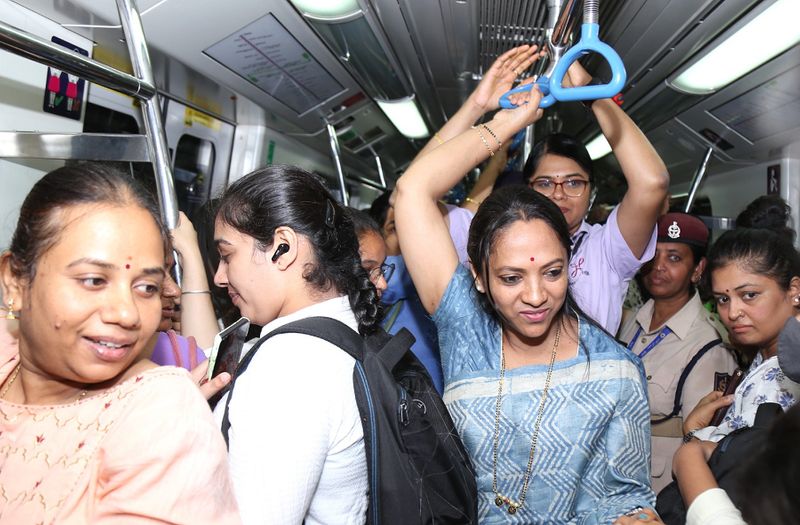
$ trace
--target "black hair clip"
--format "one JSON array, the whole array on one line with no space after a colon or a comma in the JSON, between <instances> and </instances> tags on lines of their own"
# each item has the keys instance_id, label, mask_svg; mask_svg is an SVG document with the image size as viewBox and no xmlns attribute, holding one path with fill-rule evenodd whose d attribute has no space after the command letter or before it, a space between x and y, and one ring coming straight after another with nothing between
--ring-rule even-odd
<instances>
[{"instance_id":1,"label":"black hair clip","mask_svg":"<svg viewBox=\"0 0 800 525\"><path fill-rule=\"evenodd\" d=\"M333 229L335 228L335 209L331 200L326 198L325 224L328 228Z\"/></svg>"}]
</instances>

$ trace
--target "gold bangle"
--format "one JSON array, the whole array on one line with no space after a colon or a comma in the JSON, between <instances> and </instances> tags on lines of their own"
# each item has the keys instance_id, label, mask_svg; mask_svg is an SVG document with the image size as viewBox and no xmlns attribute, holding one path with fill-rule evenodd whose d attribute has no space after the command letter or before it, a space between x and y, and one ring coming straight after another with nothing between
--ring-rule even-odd
<instances>
[{"instance_id":1,"label":"gold bangle","mask_svg":"<svg viewBox=\"0 0 800 525\"><path fill-rule=\"evenodd\" d=\"M438 141L439 145L443 145L444 143L443 139L440 137L438 132L436 132L433 137Z\"/></svg>"},{"instance_id":2,"label":"gold bangle","mask_svg":"<svg viewBox=\"0 0 800 525\"><path fill-rule=\"evenodd\" d=\"M486 129L486 130L495 140L498 144L498 146L502 146L502 142L498 139L497 135L485 124L482 124L482 127Z\"/></svg>"},{"instance_id":3,"label":"gold bangle","mask_svg":"<svg viewBox=\"0 0 800 525\"><path fill-rule=\"evenodd\" d=\"M479 206L482 204L482 201L478 201L470 197L466 197L465 200L465 202L471 203L476 205Z\"/></svg>"},{"instance_id":4,"label":"gold bangle","mask_svg":"<svg viewBox=\"0 0 800 525\"><path fill-rule=\"evenodd\" d=\"M491 148L488 142L478 127L472 126L471 128L476 130L480 137L482 141L488 150L491 158L494 156L494 152Z\"/></svg>"},{"instance_id":5,"label":"gold bangle","mask_svg":"<svg viewBox=\"0 0 800 525\"><path fill-rule=\"evenodd\" d=\"M211 291L209 290L189 290L187 291L182 291L181 293L182 295L203 294L207 294L211 295Z\"/></svg>"}]
</instances>

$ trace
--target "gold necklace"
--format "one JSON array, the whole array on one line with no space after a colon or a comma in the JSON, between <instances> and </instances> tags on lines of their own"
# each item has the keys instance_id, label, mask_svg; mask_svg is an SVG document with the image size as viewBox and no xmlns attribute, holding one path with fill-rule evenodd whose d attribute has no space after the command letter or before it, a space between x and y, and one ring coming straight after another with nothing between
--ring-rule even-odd
<instances>
[{"instance_id":1,"label":"gold necklace","mask_svg":"<svg viewBox=\"0 0 800 525\"><path fill-rule=\"evenodd\" d=\"M0 398L4 399L10 387L16 379L21 367L21 362L15 368L10 377L3 388L2 392L0 392Z\"/></svg>"},{"instance_id":2,"label":"gold necklace","mask_svg":"<svg viewBox=\"0 0 800 525\"><path fill-rule=\"evenodd\" d=\"M497 461L499 441L499 427L505 369L504 344L501 332L501 366L496 406L493 445L493 481L492 490L495 494L495 504L499 507L508 506L507 512L512 515L524 504L532 471L533 462L546 400L549 391L552 373L559 343L561 327L560 322L556 328L555 340L546 376L545 383L531 440L531 444L528 462L524 477L522 491L518 502L500 493L497 488Z\"/></svg>"},{"instance_id":3,"label":"gold necklace","mask_svg":"<svg viewBox=\"0 0 800 525\"><path fill-rule=\"evenodd\" d=\"M20 362L15 368L9 378L6 382L3 388L0 392L0 399L4 399L11 386L16 379L19 373L21 366ZM80 400L86 397L88 393L86 389L82 389L79 393L76 400Z\"/></svg>"}]
</instances>

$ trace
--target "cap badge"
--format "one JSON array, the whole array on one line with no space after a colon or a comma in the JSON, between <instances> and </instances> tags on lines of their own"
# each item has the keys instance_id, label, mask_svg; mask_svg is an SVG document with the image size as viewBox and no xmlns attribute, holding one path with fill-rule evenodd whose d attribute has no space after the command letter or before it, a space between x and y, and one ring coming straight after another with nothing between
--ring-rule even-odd
<instances>
[{"instance_id":1,"label":"cap badge","mask_svg":"<svg viewBox=\"0 0 800 525\"><path fill-rule=\"evenodd\" d=\"M672 225L668 227L668 229L667 233L668 237L672 239L676 239L680 237L681 231L680 227L678 226L677 221L673 221Z\"/></svg>"}]
</instances>

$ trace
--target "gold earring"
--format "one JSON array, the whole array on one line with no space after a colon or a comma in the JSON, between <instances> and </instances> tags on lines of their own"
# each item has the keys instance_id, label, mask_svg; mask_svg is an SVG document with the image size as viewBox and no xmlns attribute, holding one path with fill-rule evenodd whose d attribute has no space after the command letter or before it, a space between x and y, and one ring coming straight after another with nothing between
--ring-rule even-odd
<instances>
[{"instance_id":1,"label":"gold earring","mask_svg":"<svg viewBox=\"0 0 800 525\"><path fill-rule=\"evenodd\" d=\"M7 320L16 320L17 318L13 310L13 305L14 301L13 299L9 299L8 303L7 312L5 318Z\"/></svg>"}]
</instances>

